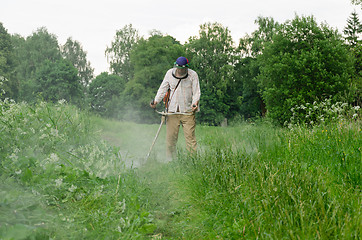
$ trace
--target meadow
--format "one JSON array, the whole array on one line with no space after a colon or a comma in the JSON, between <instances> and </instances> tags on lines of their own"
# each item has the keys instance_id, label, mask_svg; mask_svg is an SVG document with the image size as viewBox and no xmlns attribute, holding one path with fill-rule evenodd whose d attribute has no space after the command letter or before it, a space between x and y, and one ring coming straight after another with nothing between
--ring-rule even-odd
<instances>
[{"instance_id":1,"label":"meadow","mask_svg":"<svg viewBox=\"0 0 362 240\"><path fill-rule=\"evenodd\" d=\"M295 125L288 128L279 128L265 121L250 123L243 122L226 127L197 126L198 154L191 155L183 150L185 145L181 130L178 145L178 157L170 162L165 162L165 128L163 128L149 160L144 161L159 125L146 125L108 120L91 115L61 101L56 104L39 103L31 106L6 100L0 102L0 160L0 239L361 239L361 182L362 144L361 119L342 119L313 126Z\"/></svg>"}]
</instances>

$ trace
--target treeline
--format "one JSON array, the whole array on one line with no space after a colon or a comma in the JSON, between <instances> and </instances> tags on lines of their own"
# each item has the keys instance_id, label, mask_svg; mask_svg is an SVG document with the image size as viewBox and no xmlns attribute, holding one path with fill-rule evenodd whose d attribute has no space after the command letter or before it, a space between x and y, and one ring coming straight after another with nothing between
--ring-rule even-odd
<instances>
[{"instance_id":1,"label":"treeline","mask_svg":"<svg viewBox=\"0 0 362 240\"><path fill-rule=\"evenodd\" d=\"M228 28L218 23L206 23L201 25L198 36L190 37L186 43L182 44L172 37L154 30L147 38L140 36L138 31L130 24L117 31L113 40L105 51L110 71L94 76L94 71L86 57L86 53L79 42L69 38L63 46L59 44L55 36L42 27L26 38L18 35L10 35L0 22L0 75L3 92L1 98L7 97L19 101L35 102L41 100L55 102L63 99L82 108L90 110L102 116L124 120L132 120L145 123L157 122L160 118L149 108L148 104L154 96L166 72L178 56L186 56L190 61L190 67L199 73L202 94L200 105L201 110L197 117L199 122L211 125L219 125L224 119L235 120L258 117L266 115L279 124L287 124L292 116L291 108L321 101L343 102L356 106L361 106L362 88L362 45L361 41L362 25L356 12L353 12L347 21L343 34L325 24L318 24L314 17L297 16L283 23L278 23L272 18L259 17L256 21L258 28L235 43ZM306 113L297 116L305 117Z\"/></svg>"}]
</instances>

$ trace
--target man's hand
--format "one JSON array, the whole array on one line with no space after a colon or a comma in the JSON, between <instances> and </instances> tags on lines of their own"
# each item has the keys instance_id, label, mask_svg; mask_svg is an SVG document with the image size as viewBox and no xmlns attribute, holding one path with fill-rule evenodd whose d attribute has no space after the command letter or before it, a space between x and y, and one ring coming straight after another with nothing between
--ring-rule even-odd
<instances>
[{"instance_id":1,"label":"man's hand","mask_svg":"<svg viewBox=\"0 0 362 240\"><path fill-rule=\"evenodd\" d=\"M157 102L153 100L150 102L150 107L154 109L156 108Z\"/></svg>"},{"instance_id":2,"label":"man's hand","mask_svg":"<svg viewBox=\"0 0 362 240\"><path fill-rule=\"evenodd\" d=\"M198 104L193 104L192 106L192 110L193 112L197 111L198 107Z\"/></svg>"}]
</instances>

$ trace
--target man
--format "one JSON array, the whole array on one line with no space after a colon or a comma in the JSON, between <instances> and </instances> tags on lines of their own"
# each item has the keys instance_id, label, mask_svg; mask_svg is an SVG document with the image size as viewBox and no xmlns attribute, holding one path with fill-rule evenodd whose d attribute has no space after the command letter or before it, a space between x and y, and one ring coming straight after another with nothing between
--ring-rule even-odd
<instances>
[{"instance_id":1,"label":"man","mask_svg":"<svg viewBox=\"0 0 362 240\"><path fill-rule=\"evenodd\" d=\"M155 109L157 105L164 97L169 89L168 112L171 114L167 116L166 132L167 150L167 157L169 158L173 157L176 151L176 146L180 124L182 125L188 151L195 152L197 145L195 134L196 123L195 118L195 112L200 110L199 109L200 89L198 76L197 73L189 68L189 62L187 58L183 57L179 57L174 64L174 68L168 70L159 88L156 96L150 106Z\"/></svg>"}]
</instances>

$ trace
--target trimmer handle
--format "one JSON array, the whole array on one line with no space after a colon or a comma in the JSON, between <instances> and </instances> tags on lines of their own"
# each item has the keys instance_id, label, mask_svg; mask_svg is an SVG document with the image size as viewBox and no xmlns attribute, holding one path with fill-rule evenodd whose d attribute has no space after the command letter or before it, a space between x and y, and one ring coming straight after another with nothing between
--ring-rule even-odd
<instances>
[{"instance_id":1,"label":"trimmer handle","mask_svg":"<svg viewBox=\"0 0 362 240\"><path fill-rule=\"evenodd\" d=\"M156 104L154 100L155 99L151 100L150 105L151 107L155 109L156 108Z\"/></svg>"}]
</instances>

